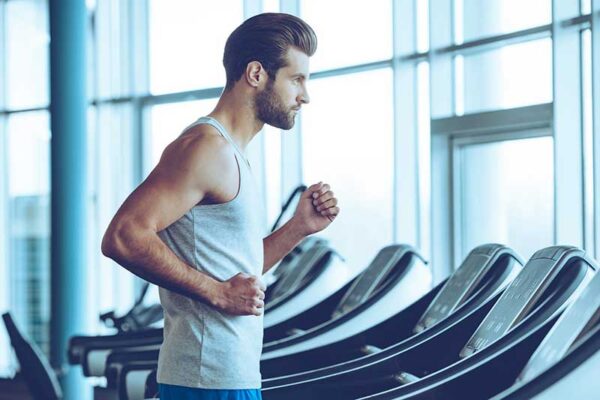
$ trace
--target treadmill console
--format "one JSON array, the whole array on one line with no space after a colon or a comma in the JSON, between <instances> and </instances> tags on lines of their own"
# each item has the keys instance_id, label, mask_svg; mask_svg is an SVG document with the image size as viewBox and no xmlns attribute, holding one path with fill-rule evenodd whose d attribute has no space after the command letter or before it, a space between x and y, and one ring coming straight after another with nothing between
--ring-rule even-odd
<instances>
[{"instance_id":1,"label":"treadmill console","mask_svg":"<svg viewBox=\"0 0 600 400\"><path fill-rule=\"evenodd\" d=\"M520 273L504 292L460 353L460 357L466 357L484 348L489 344L498 339L519 322L535 305L537 301L562 269L575 257L584 257L583 251L571 246L554 246L537 251Z\"/></svg>"},{"instance_id":2,"label":"treadmill console","mask_svg":"<svg viewBox=\"0 0 600 400\"><path fill-rule=\"evenodd\" d=\"M438 293L418 322L413 331L415 334L429 328L446 317L465 301L475 289L499 258L503 256L510 256L521 264L520 258L510 249L505 246L498 244L485 244L477 247L471 251L467 257L459 267L450 277Z\"/></svg>"},{"instance_id":3,"label":"treadmill console","mask_svg":"<svg viewBox=\"0 0 600 400\"><path fill-rule=\"evenodd\" d=\"M546 336L519 376L517 381L527 381L538 375L564 357L577 341L588 333L598 322L600 318L600 274L596 274L594 278L590 281L582 293L561 316Z\"/></svg>"},{"instance_id":4,"label":"treadmill console","mask_svg":"<svg viewBox=\"0 0 600 400\"><path fill-rule=\"evenodd\" d=\"M276 268L274 269L273 274L274 279L277 279L288 273L292 271L297 263L298 259L305 253L309 250L316 245L325 245L328 243L325 239L314 236L309 236L299 243L290 253L286 255Z\"/></svg>"},{"instance_id":5,"label":"treadmill console","mask_svg":"<svg viewBox=\"0 0 600 400\"><path fill-rule=\"evenodd\" d=\"M277 282L277 286L273 288L271 298L275 298L284 293L292 291L301 283L304 278L316 264L318 264L321 259L329 254L333 251L329 246L322 244L318 244L313 246L308 250L298 257L290 271L281 277L279 282Z\"/></svg>"},{"instance_id":6,"label":"treadmill console","mask_svg":"<svg viewBox=\"0 0 600 400\"><path fill-rule=\"evenodd\" d=\"M346 293L334 311L333 319L348 312L361 304L371 296L394 268L403 256L409 253L418 254L414 248L406 245L392 245L384 248L379 252L370 264L356 279Z\"/></svg>"}]
</instances>

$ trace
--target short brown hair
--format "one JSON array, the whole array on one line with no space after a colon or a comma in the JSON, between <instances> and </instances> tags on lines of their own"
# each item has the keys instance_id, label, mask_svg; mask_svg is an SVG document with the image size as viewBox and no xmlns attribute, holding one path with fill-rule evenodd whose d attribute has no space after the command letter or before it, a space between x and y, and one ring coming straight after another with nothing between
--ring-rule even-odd
<instances>
[{"instance_id":1,"label":"short brown hair","mask_svg":"<svg viewBox=\"0 0 600 400\"><path fill-rule=\"evenodd\" d=\"M264 13L249 18L233 31L227 40L224 51L223 62L226 72L226 90L231 88L242 76L248 64L253 61L260 62L270 78L274 80L278 70L286 65L286 56L288 49L292 46L296 47L310 57L315 53L317 46L317 38L315 33L309 25L298 17L289 14L279 13Z\"/></svg>"}]
</instances>

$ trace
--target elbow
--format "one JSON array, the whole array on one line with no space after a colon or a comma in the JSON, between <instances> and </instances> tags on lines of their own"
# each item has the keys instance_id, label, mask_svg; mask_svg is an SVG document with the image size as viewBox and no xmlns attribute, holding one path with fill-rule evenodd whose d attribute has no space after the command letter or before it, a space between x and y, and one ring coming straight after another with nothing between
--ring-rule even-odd
<instances>
[{"instance_id":1,"label":"elbow","mask_svg":"<svg viewBox=\"0 0 600 400\"><path fill-rule=\"evenodd\" d=\"M116 261L124 258L126 251L124 243L128 242L125 239L127 228L119 224L115 226L111 223L111 224L105 233L102 240L101 247L101 251L103 255Z\"/></svg>"},{"instance_id":2,"label":"elbow","mask_svg":"<svg viewBox=\"0 0 600 400\"><path fill-rule=\"evenodd\" d=\"M105 233L102 240L101 247L101 251L103 255L109 258L115 258L117 245L116 244L117 241L115 233L109 228Z\"/></svg>"}]
</instances>

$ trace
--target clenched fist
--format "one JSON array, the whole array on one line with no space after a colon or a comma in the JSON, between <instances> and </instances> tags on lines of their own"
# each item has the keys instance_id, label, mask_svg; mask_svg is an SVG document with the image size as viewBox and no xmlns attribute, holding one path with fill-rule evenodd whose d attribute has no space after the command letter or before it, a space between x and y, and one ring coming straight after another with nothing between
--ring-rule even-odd
<instances>
[{"instance_id":1,"label":"clenched fist","mask_svg":"<svg viewBox=\"0 0 600 400\"><path fill-rule=\"evenodd\" d=\"M330 225L339 214L340 210L337 199L328 184L321 182L311 185L302 195L292 219L294 224L301 233L306 236L321 231Z\"/></svg>"},{"instance_id":2,"label":"clenched fist","mask_svg":"<svg viewBox=\"0 0 600 400\"><path fill-rule=\"evenodd\" d=\"M265 293L266 287L258 277L249 275L244 273L239 273L228 280L221 283L219 292L216 297L213 305L222 312L233 315L252 315L259 316L263 314Z\"/></svg>"}]
</instances>

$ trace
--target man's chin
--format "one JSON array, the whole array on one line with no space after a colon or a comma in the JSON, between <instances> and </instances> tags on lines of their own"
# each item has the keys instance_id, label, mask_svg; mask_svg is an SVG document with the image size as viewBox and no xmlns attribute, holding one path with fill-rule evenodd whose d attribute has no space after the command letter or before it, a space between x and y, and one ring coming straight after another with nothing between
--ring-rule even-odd
<instances>
[{"instance_id":1,"label":"man's chin","mask_svg":"<svg viewBox=\"0 0 600 400\"><path fill-rule=\"evenodd\" d=\"M286 123L268 124L271 126L278 129L285 130L290 130L294 127L295 123L295 119L291 121Z\"/></svg>"}]
</instances>

